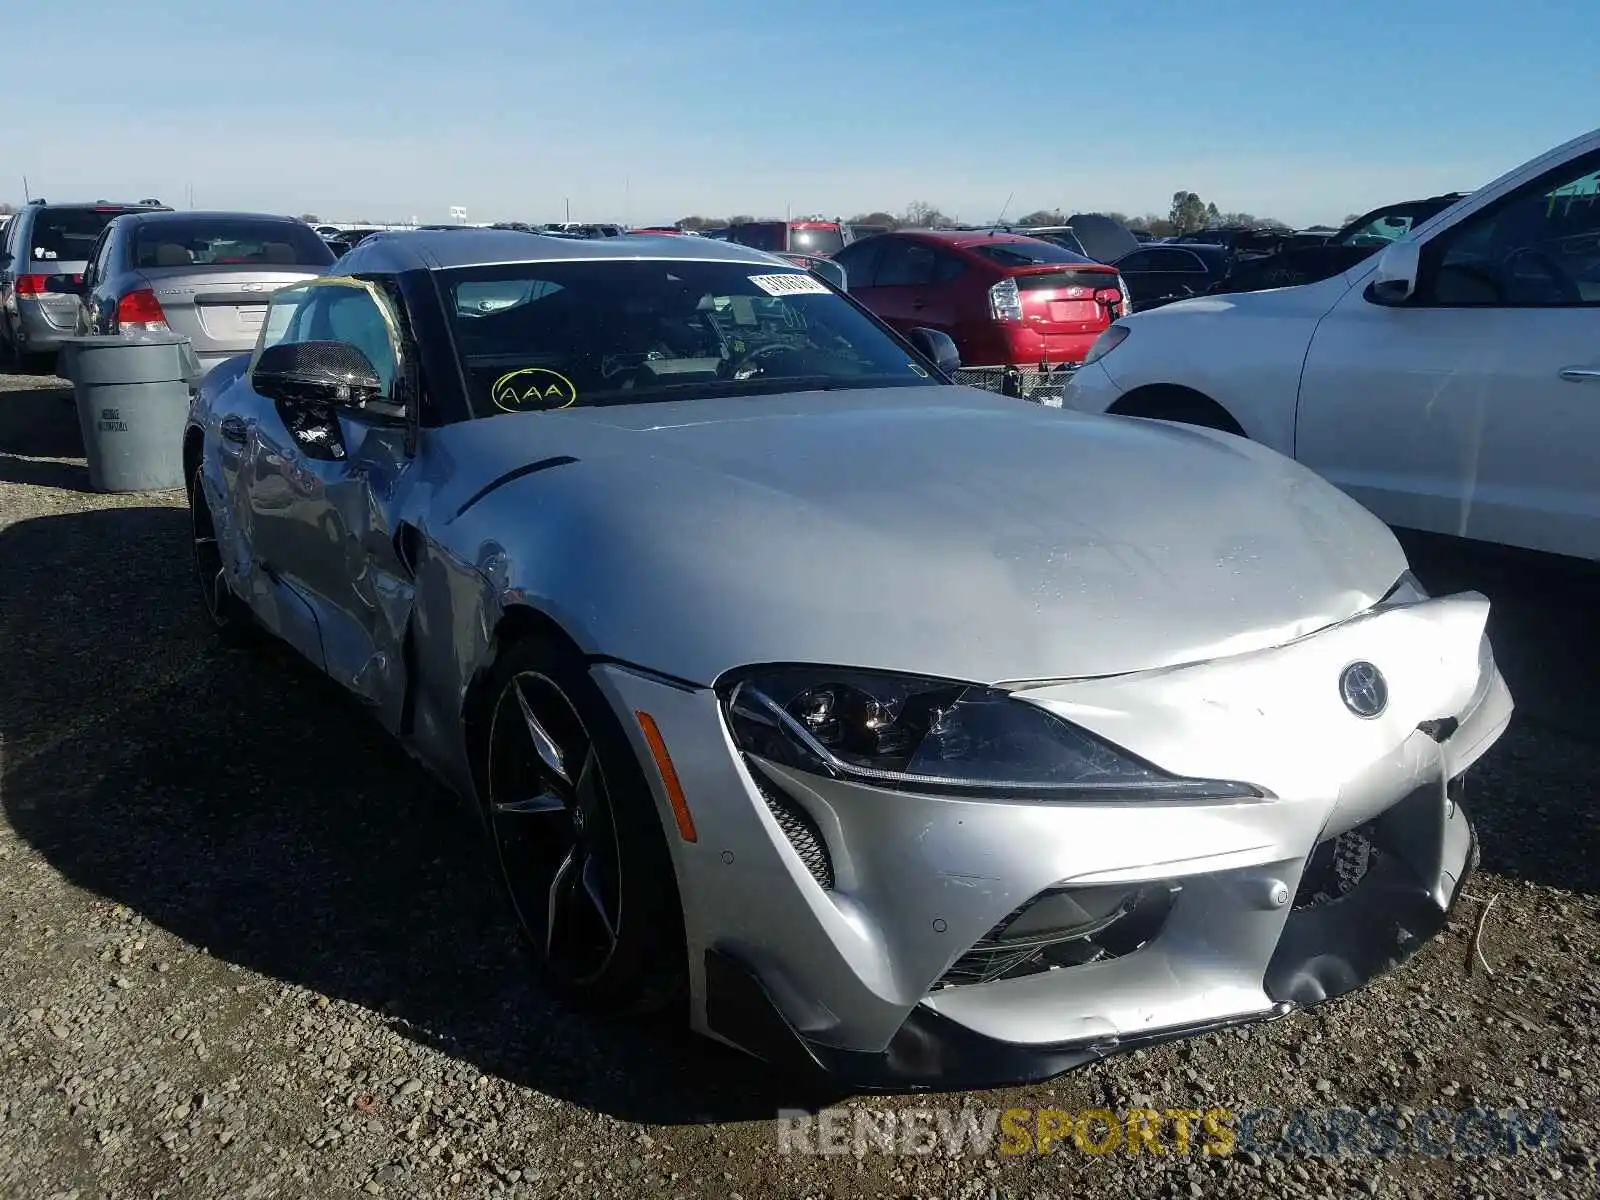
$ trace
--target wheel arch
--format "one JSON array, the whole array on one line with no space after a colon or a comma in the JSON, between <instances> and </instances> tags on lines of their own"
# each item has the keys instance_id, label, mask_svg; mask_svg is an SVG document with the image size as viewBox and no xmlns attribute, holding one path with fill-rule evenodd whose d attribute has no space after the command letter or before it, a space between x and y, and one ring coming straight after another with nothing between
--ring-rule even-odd
<instances>
[{"instance_id":1,"label":"wheel arch","mask_svg":"<svg viewBox=\"0 0 1600 1200\"><path fill-rule=\"evenodd\" d=\"M1118 399L1107 411L1111 414L1168 420L1210 428L1245 437L1249 436L1241 424L1226 407L1205 393L1183 385L1162 383L1137 387Z\"/></svg>"},{"instance_id":2,"label":"wheel arch","mask_svg":"<svg viewBox=\"0 0 1600 1200\"><path fill-rule=\"evenodd\" d=\"M489 708L493 698L488 685L497 664L508 647L518 642L534 638L550 639L563 644L577 654L583 654L581 647L559 622L541 609L526 603L513 603L502 608L490 634L482 658L469 680L463 699L461 718L472 768L475 774L483 737L487 736ZM482 796L482 780L474 779L478 794Z\"/></svg>"},{"instance_id":3,"label":"wheel arch","mask_svg":"<svg viewBox=\"0 0 1600 1200\"><path fill-rule=\"evenodd\" d=\"M192 481L196 471L200 466L203 453L203 431L198 425L188 425L184 431L182 445L182 461L186 485Z\"/></svg>"}]
</instances>

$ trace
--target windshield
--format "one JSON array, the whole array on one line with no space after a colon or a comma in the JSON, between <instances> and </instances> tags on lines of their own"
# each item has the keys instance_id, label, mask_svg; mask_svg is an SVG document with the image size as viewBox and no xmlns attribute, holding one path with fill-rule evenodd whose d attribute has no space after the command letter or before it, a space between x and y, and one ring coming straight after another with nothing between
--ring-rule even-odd
<instances>
[{"instance_id":1,"label":"windshield","mask_svg":"<svg viewBox=\"0 0 1600 1200\"><path fill-rule=\"evenodd\" d=\"M836 226L791 227L789 251L820 256L829 256L844 248L845 243L842 231Z\"/></svg>"},{"instance_id":2,"label":"windshield","mask_svg":"<svg viewBox=\"0 0 1600 1200\"><path fill-rule=\"evenodd\" d=\"M78 262L87 261L88 255L106 225L115 217L125 212L142 210L103 206L99 207L41 207L35 214L32 232L32 245L22 257L45 261Z\"/></svg>"},{"instance_id":3,"label":"windshield","mask_svg":"<svg viewBox=\"0 0 1600 1200\"><path fill-rule=\"evenodd\" d=\"M1415 225L1427 220L1448 205L1431 201L1418 203L1381 210L1378 214L1369 214L1348 226L1330 239L1331 244L1357 246L1382 246L1403 237Z\"/></svg>"},{"instance_id":4,"label":"windshield","mask_svg":"<svg viewBox=\"0 0 1600 1200\"><path fill-rule=\"evenodd\" d=\"M737 263L617 260L524 264L445 271L440 274L457 352L476 414L802 391L928 385L940 382L881 326L807 272Z\"/></svg>"}]
</instances>

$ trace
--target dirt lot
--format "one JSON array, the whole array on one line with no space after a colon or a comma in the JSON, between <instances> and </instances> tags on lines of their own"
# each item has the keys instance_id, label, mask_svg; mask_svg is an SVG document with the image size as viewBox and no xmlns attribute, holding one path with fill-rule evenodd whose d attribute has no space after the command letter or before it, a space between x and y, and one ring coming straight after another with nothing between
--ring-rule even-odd
<instances>
[{"instance_id":1,"label":"dirt lot","mask_svg":"<svg viewBox=\"0 0 1600 1200\"><path fill-rule=\"evenodd\" d=\"M1418 572L1434 591L1473 585L1494 599L1497 647L1519 702L1519 717L1476 779L1470 802L1483 842L1483 868L1445 937L1368 992L1284 1022L1140 1053L1042 1086L944 1098L844 1101L850 1108L1399 1109L1399 1147L1388 1153L1100 1155L1072 1147L1047 1155L804 1156L780 1153L774 1114L820 1097L760 1066L670 1028L612 1027L553 1008L529 983L484 867L482 849L461 814L340 696L275 653L220 650L196 621L181 494L90 495L71 408L48 390L59 382L0 377L0 1195L20 1197L630 1196L1594 1196L1600 1151L1600 588L1593 573L1418 543ZM1554 1110L1557 1144L1516 1153L1421 1152L1420 1113L1442 1106L1452 1115L1430 1146L1446 1149L1455 1114L1475 1109ZM1494 973L1467 967L1486 901L1480 949Z\"/></svg>"}]
</instances>

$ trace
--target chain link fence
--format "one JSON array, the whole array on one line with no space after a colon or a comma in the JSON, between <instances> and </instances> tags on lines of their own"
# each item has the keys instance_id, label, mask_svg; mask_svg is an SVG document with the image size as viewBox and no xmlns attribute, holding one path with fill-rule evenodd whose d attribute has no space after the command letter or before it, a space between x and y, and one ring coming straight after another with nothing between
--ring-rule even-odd
<instances>
[{"instance_id":1,"label":"chain link fence","mask_svg":"<svg viewBox=\"0 0 1600 1200\"><path fill-rule=\"evenodd\" d=\"M1065 387L1077 363L1034 367L996 366L960 367L955 371L955 381L959 384L1021 398L1050 407L1062 407Z\"/></svg>"}]
</instances>

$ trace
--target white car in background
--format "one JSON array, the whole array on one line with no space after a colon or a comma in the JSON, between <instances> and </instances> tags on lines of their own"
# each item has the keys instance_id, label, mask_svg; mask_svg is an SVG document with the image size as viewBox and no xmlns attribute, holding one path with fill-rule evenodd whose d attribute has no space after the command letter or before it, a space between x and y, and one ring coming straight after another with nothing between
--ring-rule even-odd
<instances>
[{"instance_id":1,"label":"white car in background","mask_svg":"<svg viewBox=\"0 0 1600 1200\"><path fill-rule=\"evenodd\" d=\"M1120 319L1102 335L1069 385L1063 403L1068 408L1181 421L1241 434L1292 456L1342 488L1392 525L1600 560L1600 129L1528 162L1449 207L1373 258L1321 282L1261 292L1200 297Z\"/></svg>"}]
</instances>

